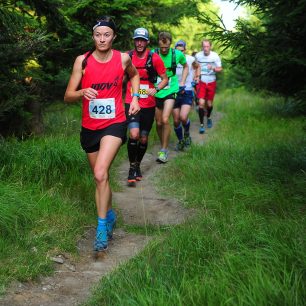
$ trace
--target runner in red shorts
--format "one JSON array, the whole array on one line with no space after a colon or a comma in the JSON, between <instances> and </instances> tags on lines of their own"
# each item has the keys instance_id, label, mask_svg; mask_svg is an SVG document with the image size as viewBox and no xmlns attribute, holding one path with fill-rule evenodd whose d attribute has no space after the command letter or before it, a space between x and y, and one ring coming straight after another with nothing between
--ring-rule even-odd
<instances>
[{"instance_id":1,"label":"runner in red shorts","mask_svg":"<svg viewBox=\"0 0 306 306\"><path fill-rule=\"evenodd\" d=\"M204 123L204 116L206 112L207 118L207 127L210 128L212 127L212 121L210 117L213 109L213 102L216 89L216 73L222 72L221 60L217 53L211 50L212 45L209 40L206 39L202 41L202 47L203 51L198 52L195 57L201 68L201 72L199 84L197 86L197 96L199 100L199 114L200 124L199 133L202 134L205 132Z\"/></svg>"}]
</instances>

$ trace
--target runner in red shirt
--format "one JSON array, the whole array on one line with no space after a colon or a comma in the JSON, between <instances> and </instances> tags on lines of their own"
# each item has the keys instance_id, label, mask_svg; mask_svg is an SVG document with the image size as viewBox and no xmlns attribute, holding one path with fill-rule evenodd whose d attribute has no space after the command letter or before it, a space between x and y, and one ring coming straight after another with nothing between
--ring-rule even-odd
<instances>
[{"instance_id":1,"label":"runner in red shirt","mask_svg":"<svg viewBox=\"0 0 306 306\"><path fill-rule=\"evenodd\" d=\"M133 39L135 47L132 51L128 52L132 60L133 65L137 68L140 76L139 104L141 108L140 112L135 115L129 115L130 105L132 101L132 95L133 91L131 86L131 82L128 82L127 87L125 105L126 113L128 120L129 135L128 146L128 154L130 163L130 167L128 177L128 183L133 183L142 179L142 175L140 169L140 164L148 146L148 137L154 121L155 113L155 99L154 95L168 84L168 79L165 66L162 60L158 54L154 53L147 49L149 42L149 34L146 28L139 28L134 31ZM158 75L162 81L154 88Z\"/></svg>"},{"instance_id":2,"label":"runner in red shirt","mask_svg":"<svg viewBox=\"0 0 306 306\"><path fill-rule=\"evenodd\" d=\"M112 43L116 36L116 27L111 18L106 16L97 21L94 25L92 31L92 36L95 46L91 51L77 57L74 64L72 73L66 91L64 99L67 102L75 102L82 98L83 105L82 110L82 119L81 144L87 155L96 183L96 202L98 217L98 224L94 246L94 250L99 252L107 249L108 241L112 236L113 229L116 221L116 215L112 209L111 192L109 182L109 168L117 153L121 145L125 142L126 134L126 118L122 102L122 83L125 71L130 79L133 94L132 100L130 105L129 114L137 114L140 109L138 102L139 80L139 75L136 69L132 64L130 57L126 54L112 49Z\"/></svg>"}]
</instances>

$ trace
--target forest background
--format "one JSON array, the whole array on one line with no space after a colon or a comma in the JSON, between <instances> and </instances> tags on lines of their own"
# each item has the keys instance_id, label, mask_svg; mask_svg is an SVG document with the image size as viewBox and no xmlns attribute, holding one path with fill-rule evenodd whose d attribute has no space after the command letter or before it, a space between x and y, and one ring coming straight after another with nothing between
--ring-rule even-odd
<instances>
[{"instance_id":1,"label":"forest background","mask_svg":"<svg viewBox=\"0 0 306 306\"><path fill-rule=\"evenodd\" d=\"M31 134L42 134L44 130L43 118L48 106L54 102L62 99L75 57L85 52L92 47L91 28L99 16L108 15L113 16L119 28L118 35L114 47L123 51L133 48L132 33L135 28L145 26L151 34L151 47L157 46L156 38L159 30L168 30L173 33L174 39L186 39L189 53L200 50L200 42L203 37L213 38L215 50L221 54L226 72L220 85L230 88L242 85L257 90L262 90L285 97L289 113L305 113L306 81L306 48L305 44L306 26L304 20L306 9L305 1L297 1L235 0L231 2L245 7L246 13L245 18L238 20L235 29L229 31L221 22L216 5L210 1L189 1L187 6L185 1L161 0L128 1L120 0L107 1L77 0L66 1L62 0L31 0L23 1L3 0L0 6L0 121L0 134L4 137L11 135L22 137Z\"/></svg>"}]
</instances>

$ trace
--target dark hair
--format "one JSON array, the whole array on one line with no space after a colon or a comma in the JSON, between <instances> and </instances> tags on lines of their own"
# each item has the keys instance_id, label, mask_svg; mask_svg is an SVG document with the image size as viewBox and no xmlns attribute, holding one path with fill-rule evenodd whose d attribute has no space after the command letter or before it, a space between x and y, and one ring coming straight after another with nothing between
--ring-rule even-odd
<instances>
[{"instance_id":1,"label":"dark hair","mask_svg":"<svg viewBox=\"0 0 306 306\"><path fill-rule=\"evenodd\" d=\"M169 40L171 44L172 40L172 36L170 32L162 31L163 32L159 32L158 39L164 43L168 42L166 41Z\"/></svg>"},{"instance_id":2,"label":"dark hair","mask_svg":"<svg viewBox=\"0 0 306 306\"><path fill-rule=\"evenodd\" d=\"M116 34L117 28L115 23L112 19L111 17L107 16L102 16L102 17L98 19L95 23L92 28L92 30L93 32L95 28L99 26L107 26L111 28L114 32L114 34Z\"/></svg>"},{"instance_id":3,"label":"dark hair","mask_svg":"<svg viewBox=\"0 0 306 306\"><path fill-rule=\"evenodd\" d=\"M92 32L94 32L95 28L99 26L107 26L111 28L114 32L114 34L116 34L117 28L115 23L110 16L103 16L102 17L98 19L95 23L92 28ZM86 69L85 68L87 64L87 60L91 54L96 50L95 45L87 54L82 62L82 69Z\"/></svg>"}]
</instances>

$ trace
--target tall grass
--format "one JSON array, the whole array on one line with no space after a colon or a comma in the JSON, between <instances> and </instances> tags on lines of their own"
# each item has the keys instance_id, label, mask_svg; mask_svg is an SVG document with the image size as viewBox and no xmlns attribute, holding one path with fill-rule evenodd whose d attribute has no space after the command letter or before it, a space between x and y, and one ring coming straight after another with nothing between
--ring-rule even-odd
<instances>
[{"instance_id":1,"label":"tall grass","mask_svg":"<svg viewBox=\"0 0 306 306\"><path fill-rule=\"evenodd\" d=\"M49 112L46 119L46 136L22 140L11 139L1 142L0 151L0 291L12 280L21 280L32 279L42 274L50 273L53 265L47 256L60 252L67 252L76 253L76 243L88 225L96 226L96 212L94 196L94 182L85 153L80 149L79 139L80 121L78 105L57 109L58 103ZM125 149L121 151L111 171L111 182L113 189L119 188L116 178L116 167L125 156Z\"/></svg>"},{"instance_id":2,"label":"tall grass","mask_svg":"<svg viewBox=\"0 0 306 306\"><path fill-rule=\"evenodd\" d=\"M204 146L194 145L191 150L175 159L158 175L157 182L161 191L178 198L187 206L197 208L197 217L189 223L172 228L167 234L163 233L155 242L136 258L102 281L91 299L86 305L306 305L306 271L305 206L306 190L305 119L284 117L281 112L275 112L281 102L276 98L269 98L244 92L218 94L216 109L224 113L223 118Z\"/></svg>"}]
</instances>

